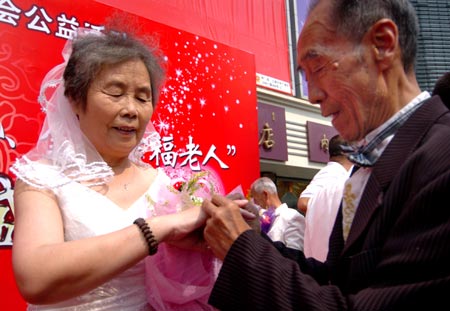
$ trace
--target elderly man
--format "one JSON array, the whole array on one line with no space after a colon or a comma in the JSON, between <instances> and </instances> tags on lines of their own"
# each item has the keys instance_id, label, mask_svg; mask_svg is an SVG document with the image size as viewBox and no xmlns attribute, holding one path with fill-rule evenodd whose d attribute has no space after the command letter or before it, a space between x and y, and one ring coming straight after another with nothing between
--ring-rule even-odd
<instances>
[{"instance_id":1,"label":"elderly man","mask_svg":"<svg viewBox=\"0 0 450 311\"><path fill-rule=\"evenodd\" d=\"M346 182L342 203L331 235L327 261L321 263L277 244L277 249L253 230L240 215L238 204L221 196L215 196L209 201L204 201L203 208L210 217L204 230L204 236L214 253L225 261L208 302L222 310L450 310L450 211L448 200L450 185L450 112L439 97L421 91L414 73L418 24L414 9L408 0L313 0L298 42L298 65L307 74L310 102L320 105L323 116L332 118L333 125L344 139L354 143L356 149L348 156L360 167Z\"/></svg>"},{"instance_id":2,"label":"elderly man","mask_svg":"<svg viewBox=\"0 0 450 311\"><path fill-rule=\"evenodd\" d=\"M269 177L260 177L253 182L250 189L252 198L255 204L261 207L260 214L265 215L264 219L261 223L261 230L273 241L280 241L287 247L303 251L305 224L305 217L296 210L288 207L286 203L282 203L279 197L276 185Z\"/></svg>"}]
</instances>

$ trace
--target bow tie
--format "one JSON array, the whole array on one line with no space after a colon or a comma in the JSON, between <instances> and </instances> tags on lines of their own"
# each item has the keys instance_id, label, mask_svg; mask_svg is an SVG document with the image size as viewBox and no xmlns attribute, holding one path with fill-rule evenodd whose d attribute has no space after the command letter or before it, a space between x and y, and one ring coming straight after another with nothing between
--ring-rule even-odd
<instances>
[{"instance_id":1,"label":"bow tie","mask_svg":"<svg viewBox=\"0 0 450 311\"><path fill-rule=\"evenodd\" d=\"M350 161L355 164L362 167L372 167L376 162L381 155L381 152L375 152L376 148L389 136L395 134L396 130L405 122L397 122L397 120L389 125L383 130L379 133L366 145L358 147L350 146L346 146L342 145L341 147L344 152L347 156Z\"/></svg>"},{"instance_id":2,"label":"bow tie","mask_svg":"<svg viewBox=\"0 0 450 311\"><path fill-rule=\"evenodd\" d=\"M343 151L347 156L347 157L352 163L361 167L369 167L373 166L378 158L372 154L371 150L366 149L367 146L355 147L345 145L341 145L341 148Z\"/></svg>"}]
</instances>

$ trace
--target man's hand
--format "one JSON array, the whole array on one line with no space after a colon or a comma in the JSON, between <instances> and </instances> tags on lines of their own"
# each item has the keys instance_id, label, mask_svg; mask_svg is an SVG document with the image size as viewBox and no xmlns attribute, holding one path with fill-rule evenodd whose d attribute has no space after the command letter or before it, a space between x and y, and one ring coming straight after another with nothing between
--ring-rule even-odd
<instances>
[{"instance_id":1,"label":"man's hand","mask_svg":"<svg viewBox=\"0 0 450 311\"><path fill-rule=\"evenodd\" d=\"M220 195L214 195L210 200L203 200L202 207L206 214L210 217L206 222L206 226L204 230L204 238L213 252L219 259L223 260L226 254L236 239L245 231L252 229L243 217L251 217L255 215L244 208L248 201L246 200L235 200L235 201ZM242 210L240 205L237 204L242 204Z\"/></svg>"}]
</instances>

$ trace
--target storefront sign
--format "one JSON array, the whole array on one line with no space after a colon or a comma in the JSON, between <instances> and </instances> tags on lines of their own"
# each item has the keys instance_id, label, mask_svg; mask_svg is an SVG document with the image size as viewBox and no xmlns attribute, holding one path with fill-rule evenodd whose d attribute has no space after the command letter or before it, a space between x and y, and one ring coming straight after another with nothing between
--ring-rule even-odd
<instances>
[{"instance_id":1,"label":"storefront sign","mask_svg":"<svg viewBox=\"0 0 450 311\"><path fill-rule=\"evenodd\" d=\"M308 145L308 149L309 161L316 162L327 163L329 160L328 147L328 143L330 138L337 134L336 128L326 125L307 121L307 131Z\"/></svg>"},{"instance_id":2,"label":"storefront sign","mask_svg":"<svg viewBox=\"0 0 450 311\"><path fill-rule=\"evenodd\" d=\"M258 141L260 158L281 161L288 161L287 147L286 124L285 111L283 107L279 107L262 103L258 103L258 128L259 134Z\"/></svg>"}]
</instances>

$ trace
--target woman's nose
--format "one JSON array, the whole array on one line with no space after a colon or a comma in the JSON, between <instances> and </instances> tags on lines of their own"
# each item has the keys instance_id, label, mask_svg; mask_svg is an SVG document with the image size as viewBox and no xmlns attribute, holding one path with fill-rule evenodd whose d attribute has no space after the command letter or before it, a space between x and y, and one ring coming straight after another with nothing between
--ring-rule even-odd
<instances>
[{"instance_id":1,"label":"woman's nose","mask_svg":"<svg viewBox=\"0 0 450 311\"><path fill-rule=\"evenodd\" d=\"M136 117L137 115L137 105L139 104L137 99L136 99L132 96L125 96L122 103L121 115L131 117Z\"/></svg>"}]
</instances>

